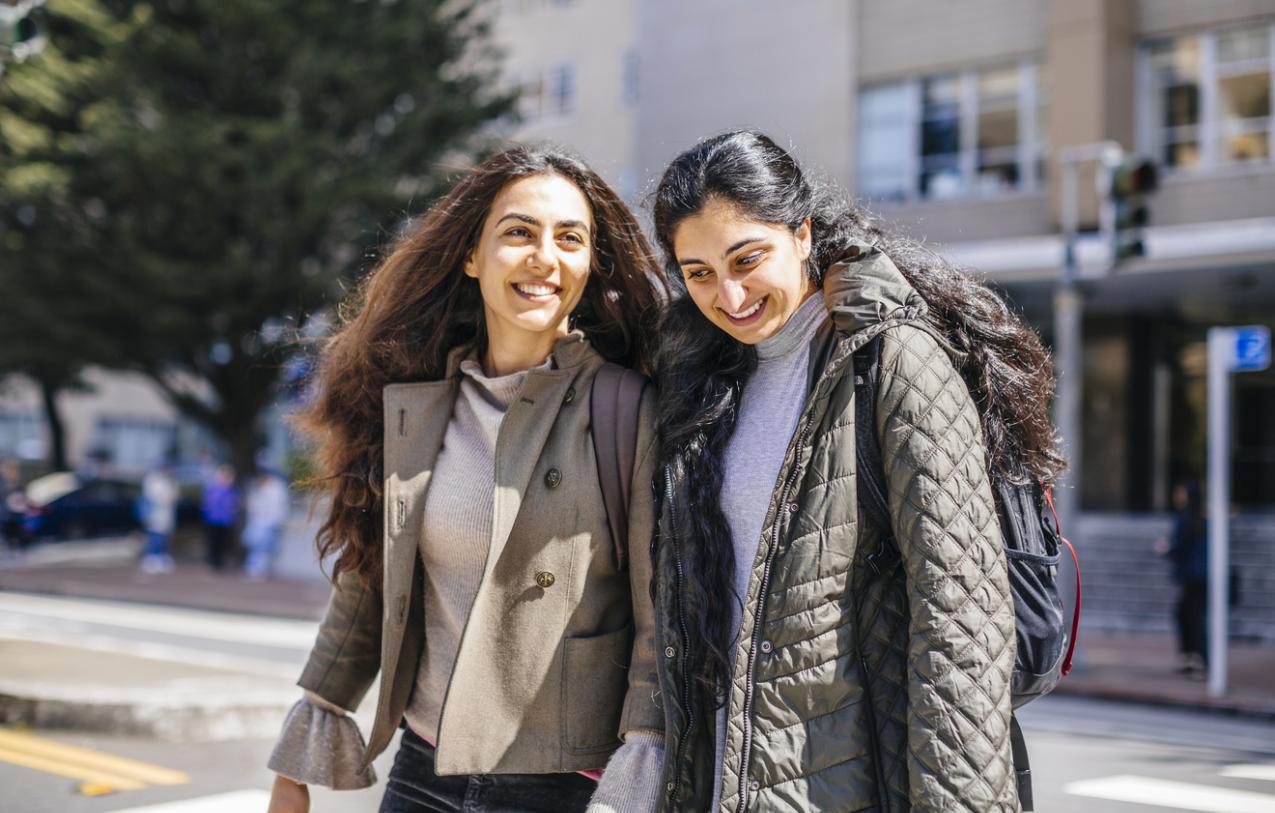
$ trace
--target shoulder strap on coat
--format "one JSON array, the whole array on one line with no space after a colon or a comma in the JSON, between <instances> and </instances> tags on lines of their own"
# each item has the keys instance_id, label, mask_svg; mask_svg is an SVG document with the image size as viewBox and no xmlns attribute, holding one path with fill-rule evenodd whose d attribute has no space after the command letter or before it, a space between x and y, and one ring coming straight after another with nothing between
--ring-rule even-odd
<instances>
[{"instance_id":1,"label":"shoulder strap on coat","mask_svg":"<svg viewBox=\"0 0 1275 813\"><path fill-rule=\"evenodd\" d=\"M636 455L639 405L647 382L639 373L607 361L596 373L591 390L591 429L601 489L618 565L622 570L627 564L627 513L631 491L632 473Z\"/></svg>"},{"instance_id":2,"label":"shoulder strap on coat","mask_svg":"<svg viewBox=\"0 0 1275 813\"><path fill-rule=\"evenodd\" d=\"M883 461L875 427L876 400L880 370L881 340L879 334L854 353L856 446L856 478L860 502L869 518L878 528L882 536L882 544L879 550L868 556L867 561L878 574L883 564L881 560L889 555L893 548L893 534L888 503L888 492L884 477Z\"/></svg>"}]
</instances>

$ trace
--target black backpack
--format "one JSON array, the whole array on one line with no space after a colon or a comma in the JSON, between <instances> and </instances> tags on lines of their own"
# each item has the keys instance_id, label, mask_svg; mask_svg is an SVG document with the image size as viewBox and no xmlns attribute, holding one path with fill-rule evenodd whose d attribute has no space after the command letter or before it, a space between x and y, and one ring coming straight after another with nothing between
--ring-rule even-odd
<instances>
[{"instance_id":1,"label":"black backpack","mask_svg":"<svg viewBox=\"0 0 1275 813\"><path fill-rule=\"evenodd\" d=\"M1019 486L1001 483L993 487L1003 537L1016 619L1016 658L1011 682L1012 702L1015 709L1051 691L1071 669L1080 615L1080 587L1079 564L1073 546L1062 536L1049 487L1038 484ZM876 396L880 370L881 339L879 334L855 353L856 449L859 500L868 518L884 531L880 548L867 557L867 563L878 575L900 557L893 536L881 452L875 429ZM1033 810L1029 761L1023 734L1016 717L1011 717L1011 742L1022 810ZM1063 546L1069 550L1076 565L1075 603L1068 631L1058 584L1058 572Z\"/></svg>"}]
</instances>

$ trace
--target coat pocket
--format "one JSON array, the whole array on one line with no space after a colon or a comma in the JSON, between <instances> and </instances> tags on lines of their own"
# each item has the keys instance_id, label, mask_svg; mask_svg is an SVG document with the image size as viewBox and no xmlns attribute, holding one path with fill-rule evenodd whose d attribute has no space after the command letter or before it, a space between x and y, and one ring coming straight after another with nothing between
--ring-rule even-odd
<instances>
[{"instance_id":1,"label":"coat pocket","mask_svg":"<svg viewBox=\"0 0 1275 813\"><path fill-rule=\"evenodd\" d=\"M571 637L564 639L564 651L562 685L562 706L564 747L570 753L588 753L609 750L619 745L619 725L628 683L628 670L633 638L633 628L630 624L616 631L587 637Z\"/></svg>"}]
</instances>

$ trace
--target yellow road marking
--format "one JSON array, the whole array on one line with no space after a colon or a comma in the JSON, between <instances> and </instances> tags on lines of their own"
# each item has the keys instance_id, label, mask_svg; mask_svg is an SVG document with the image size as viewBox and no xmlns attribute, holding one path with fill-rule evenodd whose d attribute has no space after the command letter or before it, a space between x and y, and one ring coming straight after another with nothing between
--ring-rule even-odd
<instances>
[{"instance_id":1,"label":"yellow road marking","mask_svg":"<svg viewBox=\"0 0 1275 813\"><path fill-rule=\"evenodd\" d=\"M78 780L86 784L110 786L114 790L132 790L144 788L146 784L139 781L104 773L83 767L69 764L53 759L15 751L0 747L0 761L56 775Z\"/></svg>"},{"instance_id":2,"label":"yellow road marking","mask_svg":"<svg viewBox=\"0 0 1275 813\"><path fill-rule=\"evenodd\" d=\"M186 773L127 758L54 742L25 733L0 730L0 760L79 780L88 785L105 785L117 790L137 789L151 785L173 785L189 783L190 777Z\"/></svg>"}]
</instances>

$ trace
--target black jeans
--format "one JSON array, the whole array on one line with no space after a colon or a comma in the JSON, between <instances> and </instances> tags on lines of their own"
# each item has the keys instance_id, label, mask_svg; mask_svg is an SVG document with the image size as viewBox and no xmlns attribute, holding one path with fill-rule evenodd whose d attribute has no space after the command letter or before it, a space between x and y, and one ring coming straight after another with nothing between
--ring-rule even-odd
<instances>
[{"instance_id":1,"label":"black jeans","mask_svg":"<svg viewBox=\"0 0 1275 813\"><path fill-rule=\"evenodd\" d=\"M1208 656L1207 637L1208 587L1207 582L1202 580L1191 580L1182 585L1177 611L1177 617L1180 652L1185 655L1195 654L1204 659L1206 664Z\"/></svg>"},{"instance_id":2,"label":"black jeans","mask_svg":"<svg viewBox=\"0 0 1275 813\"><path fill-rule=\"evenodd\" d=\"M435 772L435 748L405 727L380 807L380 813L568 813L585 810L597 783L579 774L489 774L438 776Z\"/></svg>"}]
</instances>

